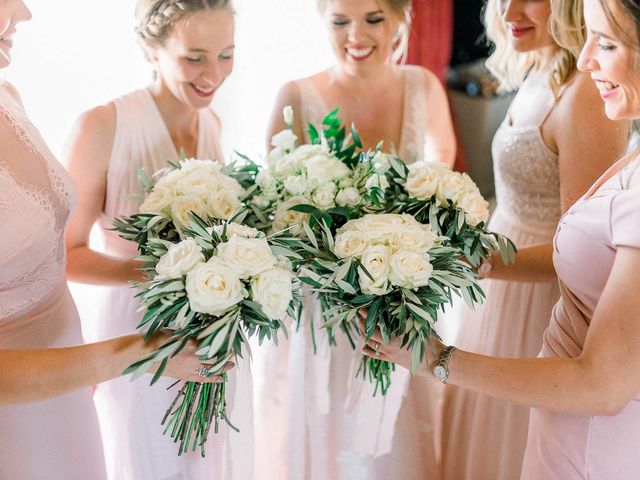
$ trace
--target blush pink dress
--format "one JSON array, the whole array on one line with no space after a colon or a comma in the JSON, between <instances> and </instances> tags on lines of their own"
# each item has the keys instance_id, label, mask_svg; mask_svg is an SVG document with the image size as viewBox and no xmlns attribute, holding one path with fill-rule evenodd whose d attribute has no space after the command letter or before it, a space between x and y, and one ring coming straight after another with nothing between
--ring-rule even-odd
<instances>
[{"instance_id":1,"label":"blush pink dress","mask_svg":"<svg viewBox=\"0 0 640 480\"><path fill-rule=\"evenodd\" d=\"M72 181L47 147L39 133L29 120L14 90L0 78L0 223L2 230L0 237L0 349L38 349L74 346L83 342L79 317L66 283L65 264L64 229L75 198ZM0 407L0 478L8 480L61 480L84 479L100 480L106 478L104 460L98 423L89 387L48 400Z\"/></svg>"},{"instance_id":2,"label":"blush pink dress","mask_svg":"<svg viewBox=\"0 0 640 480\"><path fill-rule=\"evenodd\" d=\"M430 378L410 377L406 369L398 368L393 377L393 386L386 397L373 397L370 385L355 378L361 352L352 349L346 336L338 331L335 346L328 347L328 340L323 330L317 333L318 352L314 355L309 329L311 320L318 326L320 321L319 304L308 295L305 300L302 324L298 332L290 328L289 339L280 341L278 347L266 346L259 352L264 362L264 386L256 393L256 451L256 479L301 480L384 480L392 478L407 480L438 479L434 440L434 419L440 386ZM424 87L424 74L419 67L404 66L404 97L401 142L396 147L400 156L410 162L425 160L429 154L425 136L428 101ZM296 81L300 96L300 119L305 128L310 123L321 129L322 120L334 107L325 104L321 94L308 78Z\"/></svg>"},{"instance_id":3,"label":"blush pink dress","mask_svg":"<svg viewBox=\"0 0 640 480\"><path fill-rule=\"evenodd\" d=\"M560 282L561 298L554 308L549 326L544 335L541 357L573 358L581 354L591 320L612 269L618 247L640 248L640 161L636 159L618 173L619 165L615 165L603 177L604 183L594 192L589 192L561 218L554 241L554 263ZM640 393L618 414L611 416L573 415L532 408L527 445L521 480L555 479L562 480L626 480L640 478Z\"/></svg>"},{"instance_id":4,"label":"blush pink dress","mask_svg":"<svg viewBox=\"0 0 640 480\"><path fill-rule=\"evenodd\" d=\"M224 478L247 480L251 474L251 463L245 460L251 450L251 436L253 428L251 422L250 379L243 363L228 374L231 382L226 399L235 408L230 410L232 420L241 430L240 434L227 429L223 421L218 434L211 431L207 443L206 457L202 458L199 452L177 455L177 446L169 435L164 435L160 422L175 396L179 387L167 388L176 382L165 376L150 387L151 374L132 382L128 375L98 385L94 396L102 432L109 480L220 480ZM107 177L106 197L99 223L105 246L104 252L117 258L131 258L137 255L136 244L121 238L112 229L113 218L136 213L145 195L137 175L142 167L149 176L179 159L179 153L174 145L164 121L148 89L140 89L114 100L116 115L116 128ZM84 325L85 338L95 341L133 333L142 315L134 287L126 286L102 287L102 295L98 304L96 321ZM222 160L219 144L219 128L210 109L201 109L199 114L197 158ZM247 389L247 393L234 401L235 386ZM246 453L233 461L231 452ZM237 384L235 380L242 369L243 378ZM232 442L241 443L233 448Z\"/></svg>"},{"instance_id":5,"label":"blush pink dress","mask_svg":"<svg viewBox=\"0 0 640 480\"><path fill-rule=\"evenodd\" d=\"M543 141L540 128L556 103L550 105L538 123L527 126L512 126L509 113L494 136L492 148L497 206L489 225L489 229L507 236L520 248L532 245L551 243L561 211L558 155L550 150ZM469 480L511 480L517 478L520 472L528 432L529 408L513 404L490 396L451 386L445 389L439 426L441 445L442 479ZM543 333L548 324L552 308L560 296L557 281L536 283L489 280L481 281L487 300L473 311L467 309L455 345L466 350L499 357L535 357L540 351Z\"/></svg>"}]
</instances>

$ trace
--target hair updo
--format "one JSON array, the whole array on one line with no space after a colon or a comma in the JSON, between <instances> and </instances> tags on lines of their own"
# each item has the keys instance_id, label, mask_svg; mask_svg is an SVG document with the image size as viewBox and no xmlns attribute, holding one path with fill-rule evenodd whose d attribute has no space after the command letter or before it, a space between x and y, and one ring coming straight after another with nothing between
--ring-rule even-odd
<instances>
[{"instance_id":1,"label":"hair updo","mask_svg":"<svg viewBox=\"0 0 640 480\"><path fill-rule=\"evenodd\" d=\"M201 11L208 10L227 10L231 13L235 12L231 0L137 0L135 12L136 24L135 31L139 41L143 47L158 46L163 46L177 23Z\"/></svg>"},{"instance_id":2,"label":"hair updo","mask_svg":"<svg viewBox=\"0 0 640 480\"><path fill-rule=\"evenodd\" d=\"M398 36L394 42L394 51L392 57L392 61L396 63L405 61L407 56L411 23L412 5L412 0L375 0L379 5L387 7L392 13L396 15L402 20L402 24L398 32ZM318 11L322 13L327 8L327 4L332 0L316 0Z\"/></svg>"}]
</instances>

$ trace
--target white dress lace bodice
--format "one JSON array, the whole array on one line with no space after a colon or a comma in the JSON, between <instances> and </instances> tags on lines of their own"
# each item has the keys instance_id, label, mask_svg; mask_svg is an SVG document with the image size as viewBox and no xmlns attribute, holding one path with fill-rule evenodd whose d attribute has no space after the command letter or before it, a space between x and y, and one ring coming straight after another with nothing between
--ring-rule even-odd
<instances>
[{"instance_id":1,"label":"white dress lace bodice","mask_svg":"<svg viewBox=\"0 0 640 480\"><path fill-rule=\"evenodd\" d=\"M400 145L392 147L402 159L409 163L425 160L426 156L425 150L426 144L426 113L428 108L423 75L421 68L405 64L402 68L404 79L403 115ZM306 78L296 81L300 94L300 113L305 135L305 142L309 142L307 125L312 124L317 127L322 125L322 120L335 106L326 105L326 103L310 79Z\"/></svg>"},{"instance_id":2,"label":"white dress lace bodice","mask_svg":"<svg viewBox=\"0 0 640 480\"><path fill-rule=\"evenodd\" d=\"M0 320L23 314L49 295L63 280L65 271L64 228L75 198L72 180L50 151L39 133L28 118L12 86L0 78L0 185L0 222L4 231L0 237Z\"/></svg>"}]
</instances>

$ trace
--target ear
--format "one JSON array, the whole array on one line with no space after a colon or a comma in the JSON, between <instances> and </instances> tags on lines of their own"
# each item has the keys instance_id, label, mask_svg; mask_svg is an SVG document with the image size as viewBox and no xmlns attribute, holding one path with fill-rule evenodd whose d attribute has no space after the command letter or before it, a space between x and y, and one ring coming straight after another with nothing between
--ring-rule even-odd
<instances>
[{"instance_id":1,"label":"ear","mask_svg":"<svg viewBox=\"0 0 640 480\"><path fill-rule=\"evenodd\" d=\"M155 64L158 60L158 47L146 46L144 47L145 53L150 62Z\"/></svg>"}]
</instances>

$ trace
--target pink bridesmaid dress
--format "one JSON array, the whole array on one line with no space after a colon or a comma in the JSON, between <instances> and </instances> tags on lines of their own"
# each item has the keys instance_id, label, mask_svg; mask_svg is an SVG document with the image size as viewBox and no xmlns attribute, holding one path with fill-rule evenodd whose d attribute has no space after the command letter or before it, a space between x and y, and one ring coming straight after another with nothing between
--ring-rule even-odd
<instances>
[{"instance_id":1,"label":"pink bridesmaid dress","mask_svg":"<svg viewBox=\"0 0 640 480\"><path fill-rule=\"evenodd\" d=\"M79 317L66 284L64 234L65 225L74 201L74 189L71 179L53 156L36 129L29 120L11 86L0 78L0 223L2 230L0 237L0 349L38 349L73 346L83 342ZM100 480L106 478L105 467L98 423L89 388L84 388L49 400L0 407L0 478L8 480L70 480L83 479Z\"/></svg>"},{"instance_id":2,"label":"pink bridesmaid dress","mask_svg":"<svg viewBox=\"0 0 640 480\"><path fill-rule=\"evenodd\" d=\"M540 357L574 358L581 353L593 314L611 271L618 247L640 248L640 160L636 159L618 172L623 163L615 165L603 176L601 181L566 213L560 221L554 241L554 264L560 281L561 297L553 311L550 324L545 333ZM557 479L562 480L626 480L640 478L640 391L637 396L618 414L611 416L572 415L531 408L529 433L521 480Z\"/></svg>"}]
</instances>

